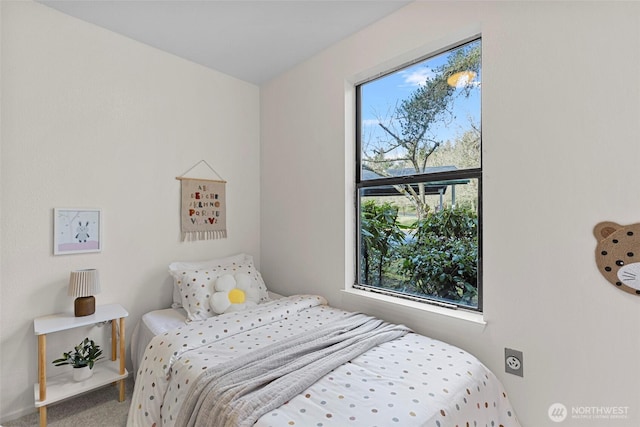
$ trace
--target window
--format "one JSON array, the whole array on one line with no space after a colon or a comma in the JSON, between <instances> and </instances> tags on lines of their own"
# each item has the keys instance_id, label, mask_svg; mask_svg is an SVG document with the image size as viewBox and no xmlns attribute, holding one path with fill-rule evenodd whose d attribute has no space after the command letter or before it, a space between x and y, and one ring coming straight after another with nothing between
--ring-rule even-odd
<instances>
[{"instance_id":1,"label":"window","mask_svg":"<svg viewBox=\"0 0 640 427\"><path fill-rule=\"evenodd\" d=\"M482 179L481 146L481 39L475 39L356 86L357 136L356 168L357 250L356 288L442 305L482 311L481 260L481 204Z\"/></svg>"}]
</instances>

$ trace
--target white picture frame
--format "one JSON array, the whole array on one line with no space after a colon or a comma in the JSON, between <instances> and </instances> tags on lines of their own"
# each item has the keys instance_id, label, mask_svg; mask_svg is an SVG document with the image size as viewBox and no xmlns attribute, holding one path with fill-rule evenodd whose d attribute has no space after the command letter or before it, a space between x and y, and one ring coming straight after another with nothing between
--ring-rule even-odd
<instances>
[{"instance_id":1,"label":"white picture frame","mask_svg":"<svg viewBox=\"0 0 640 427\"><path fill-rule=\"evenodd\" d=\"M54 227L53 250L53 255L60 255L84 253L101 252L103 239L102 230L102 213L100 209L64 208L54 208Z\"/></svg>"}]
</instances>

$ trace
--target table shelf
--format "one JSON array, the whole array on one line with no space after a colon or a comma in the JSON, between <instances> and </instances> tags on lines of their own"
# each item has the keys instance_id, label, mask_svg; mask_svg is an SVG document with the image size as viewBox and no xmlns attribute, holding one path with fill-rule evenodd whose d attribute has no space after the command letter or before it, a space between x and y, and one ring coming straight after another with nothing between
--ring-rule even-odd
<instances>
[{"instance_id":1,"label":"table shelf","mask_svg":"<svg viewBox=\"0 0 640 427\"><path fill-rule=\"evenodd\" d=\"M86 380L82 381L75 381L73 378L73 367L69 371L52 377L48 377L46 385L47 392L46 399L41 401L39 395L39 382L34 385L35 406L38 407L49 405L74 396L127 378L129 372L125 369L125 374L120 375L120 364L118 360L95 363L92 376Z\"/></svg>"},{"instance_id":2,"label":"table shelf","mask_svg":"<svg viewBox=\"0 0 640 427\"><path fill-rule=\"evenodd\" d=\"M34 331L35 335L39 335L52 333L84 326L87 326L120 318L127 317L128 313L123 307L118 304L111 304L107 305L98 305L94 314L86 316L75 317L72 311L67 313L60 313L41 317L34 319Z\"/></svg>"}]
</instances>

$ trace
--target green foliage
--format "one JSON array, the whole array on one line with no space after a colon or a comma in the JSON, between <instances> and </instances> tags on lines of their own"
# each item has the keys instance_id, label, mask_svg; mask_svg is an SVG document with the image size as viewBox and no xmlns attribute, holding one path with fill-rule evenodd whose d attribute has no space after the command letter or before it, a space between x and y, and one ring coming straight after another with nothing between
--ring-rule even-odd
<instances>
[{"instance_id":1,"label":"green foliage","mask_svg":"<svg viewBox=\"0 0 640 427\"><path fill-rule=\"evenodd\" d=\"M63 353L63 357L52 362L56 366L71 365L75 368L79 368L87 366L91 369L93 368L95 362L103 358L101 348L93 340L89 340L89 338L85 338L81 343L76 346L72 351Z\"/></svg>"},{"instance_id":2,"label":"green foliage","mask_svg":"<svg viewBox=\"0 0 640 427\"><path fill-rule=\"evenodd\" d=\"M478 237L478 222L476 212L463 208L441 209L416 223L413 240L402 247L403 261L400 271L424 294L470 306L477 306Z\"/></svg>"},{"instance_id":3,"label":"green foliage","mask_svg":"<svg viewBox=\"0 0 640 427\"><path fill-rule=\"evenodd\" d=\"M369 285L448 301L473 307L477 306L478 242L478 216L473 210L461 207L446 209L431 213L426 217L406 226L400 224L397 217L398 208L390 203L378 204L371 199L362 204L361 225L362 246L361 255L361 282Z\"/></svg>"},{"instance_id":4,"label":"green foliage","mask_svg":"<svg viewBox=\"0 0 640 427\"><path fill-rule=\"evenodd\" d=\"M401 227L397 221L399 208L390 203L384 203L379 205L373 200L368 200L363 203L361 209L361 231L362 245L361 249L362 263L362 274L365 282L372 284L381 284L383 279L383 273L393 257L391 251L394 245L402 241L404 235L401 231Z\"/></svg>"}]
</instances>

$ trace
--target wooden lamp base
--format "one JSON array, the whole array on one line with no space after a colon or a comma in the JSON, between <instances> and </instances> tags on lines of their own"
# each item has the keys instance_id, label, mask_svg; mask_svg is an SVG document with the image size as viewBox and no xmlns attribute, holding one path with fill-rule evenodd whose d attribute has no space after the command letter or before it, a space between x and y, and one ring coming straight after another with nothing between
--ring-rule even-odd
<instances>
[{"instance_id":1,"label":"wooden lamp base","mask_svg":"<svg viewBox=\"0 0 640 427\"><path fill-rule=\"evenodd\" d=\"M75 299L74 304L74 311L75 317L80 317L90 315L95 313L95 300L94 296L89 296L87 297L79 297Z\"/></svg>"}]
</instances>

